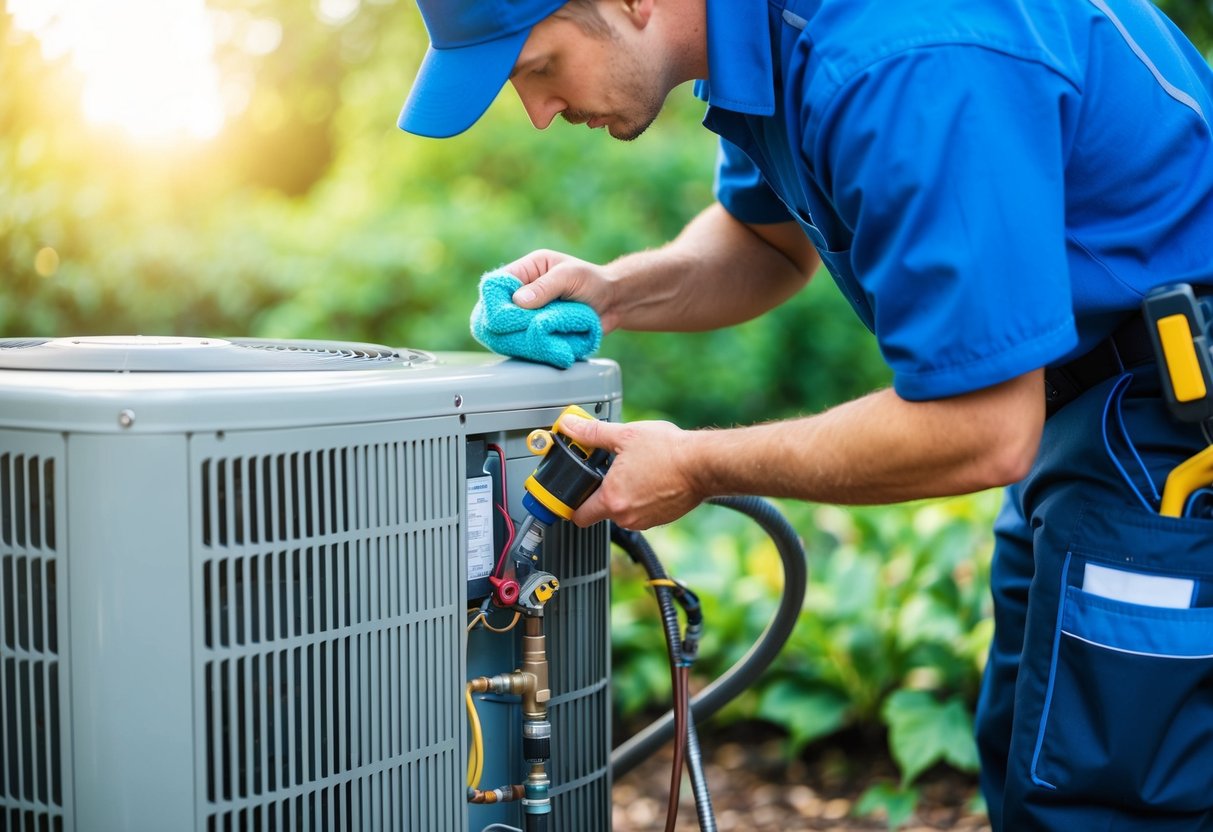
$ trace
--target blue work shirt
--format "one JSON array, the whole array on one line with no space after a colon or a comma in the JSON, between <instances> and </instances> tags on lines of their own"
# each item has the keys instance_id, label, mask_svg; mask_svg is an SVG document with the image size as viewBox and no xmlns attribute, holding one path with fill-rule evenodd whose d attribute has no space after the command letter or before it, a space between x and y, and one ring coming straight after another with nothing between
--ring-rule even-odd
<instances>
[{"instance_id":1,"label":"blue work shirt","mask_svg":"<svg viewBox=\"0 0 1213 832\"><path fill-rule=\"evenodd\" d=\"M799 222L863 322L875 333L900 395L914 401L967 393L1081 355L1110 333L1155 285L1176 282L1213 283L1213 74L1204 59L1149 0L786 0L707 0L709 75L695 90L709 105L703 124L722 137L715 193L730 214L747 223Z\"/></svg>"}]
</instances>

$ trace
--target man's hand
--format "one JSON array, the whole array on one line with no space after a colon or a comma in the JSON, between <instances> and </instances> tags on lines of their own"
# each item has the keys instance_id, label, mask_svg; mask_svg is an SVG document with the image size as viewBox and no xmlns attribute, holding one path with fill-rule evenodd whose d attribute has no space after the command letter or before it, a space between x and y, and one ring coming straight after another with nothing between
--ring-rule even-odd
<instances>
[{"instance_id":1,"label":"man's hand","mask_svg":"<svg viewBox=\"0 0 1213 832\"><path fill-rule=\"evenodd\" d=\"M676 520L697 506L706 495L700 493L694 477L693 457L686 453L687 443L693 434L667 422L646 421L621 424L565 416L560 421L560 431L582 446L608 449L616 456L601 486L574 514L572 520L576 525L585 527L608 518L629 529L642 530Z\"/></svg>"},{"instance_id":2,"label":"man's hand","mask_svg":"<svg viewBox=\"0 0 1213 832\"><path fill-rule=\"evenodd\" d=\"M524 284L513 295L513 302L522 308L537 309L558 298L584 302L598 313L606 334L618 326L617 317L612 314L614 285L604 267L555 251L542 249L533 252L503 267L505 271L519 278Z\"/></svg>"}]
</instances>

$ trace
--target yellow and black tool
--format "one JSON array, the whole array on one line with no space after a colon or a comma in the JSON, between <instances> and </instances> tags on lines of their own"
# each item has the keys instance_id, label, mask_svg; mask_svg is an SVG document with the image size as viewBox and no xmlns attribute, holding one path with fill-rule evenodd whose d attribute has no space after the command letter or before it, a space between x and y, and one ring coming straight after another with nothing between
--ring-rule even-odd
<instances>
[{"instance_id":1,"label":"yellow and black tool","mask_svg":"<svg viewBox=\"0 0 1213 832\"><path fill-rule=\"evenodd\" d=\"M609 460L609 452L603 449L584 449L561 431L561 421L567 414L589 419L595 418L575 404L564 409L550 430L535 430L528 436L527 447L533 453L544 458L524 483L527 495L557 517L569 520L576 510L597 488L604 477ZM534 506L524 498L524 506L533 513L537 513Z\"/></svg>"},{"instance_id":2,"label":"yellow and black tool","mask_svg":"<svg viewBox=\"0 0 1213 832\"><path fill-rule=\"evenodd\" d=\"M500 606L517 606L528 614L541 615L543 606L560 586L556 578L536 569L545 530L561 519L568 520L601 483L610 461L610 453L602 449L584 449L561 431L561 419L570 414L589 419L595 418L579 406L571 405L563 410L551 428L532 431L527 440L528 450L543 458L524 484L523 506L527 513L518 530L508 556L513 575L490 579L494 586L494 600Z\"/></svg>"},{"instance_id":3,"label":"yellow and black tool","mask_svg":"<svg viewBox=\"0 0 1213 832\"><path fill-rule=\"evenodd\" d=\"M1180 421L1204 424L1213 418L1213 355L1210 351L1210 309L1197 298L1190 284L1177 284L1155 288L1143 300L1143 313L1159 364L1164 397L1173 416ZM1167 477L1160 506L1161 515L1181 517L1189 497L1197 490L1213 483L1213 444L1175 467Z\"/></svg>"}]
</instances>

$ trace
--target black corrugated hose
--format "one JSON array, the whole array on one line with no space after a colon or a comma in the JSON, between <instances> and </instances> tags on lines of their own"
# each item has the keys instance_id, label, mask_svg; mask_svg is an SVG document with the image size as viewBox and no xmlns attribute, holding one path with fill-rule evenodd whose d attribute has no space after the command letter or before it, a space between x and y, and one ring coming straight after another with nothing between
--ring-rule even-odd
<instances>
[{"instance_id":1,"label":"black corrugated hose","mask_svg":"<svg viewBox=\"0 0 1213 832\"><path fill-rule=\"evenodd\" d=\"M807 562L803 545L793 528L773 504L761 497L737 496L710 498L708 502L735 510L754 519L772 539L781 559L784 575L784 588L777 610L759 639L739 661L690 701L690 721L703 722L753 683L776 657L792 633L804 600L808 575ZM671 710L615 749L610 756L613 778L620 778L666 743L674 735L674 714ZM639 562L643 549L656 560L651 548L640 534L612 527L612 539ZM700 809L697 791L696 804Z\"/></svg>"},{"instance_id":2,"label":"black corrugated hose","mask_svg":"<svg viewBox=\"0 0 1213 832\"><path fill-rule=\"evenodd\" d=\"M671 670L674 705L672 734L675 742L665 830L672 832L677 817L684 759L691 781L700 829L704 832L716 832L717 827L704 774L697 736L688 704L689 666L694 661L702 628L702 610L694 593L670 580L654 551L641 534L611 524L611 539L645 569L654 588L664 628ZM682 605L687 618L686 639L680 635L678 618L673 603L674 598Z\"/></svg>"}]
</instances>

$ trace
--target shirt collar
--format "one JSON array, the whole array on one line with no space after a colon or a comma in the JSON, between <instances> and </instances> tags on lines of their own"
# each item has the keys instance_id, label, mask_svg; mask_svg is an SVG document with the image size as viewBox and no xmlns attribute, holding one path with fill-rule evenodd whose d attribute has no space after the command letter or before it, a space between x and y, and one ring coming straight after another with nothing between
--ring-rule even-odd
<instances>
[{"instance_id":1,"label":"shirt collar","mask_svg":"<svg viewBox=\"0 0 1213 832\"><path fill-rule=\"evenodd\" d=\"M695 94L714 106L754 116L772 116L775 111L772 48L766 0L706 0L708 62L710 79L696 82Z\"/></svg>"}]
</instances>

